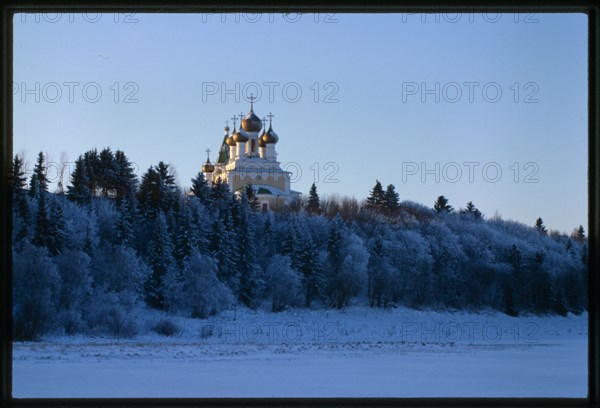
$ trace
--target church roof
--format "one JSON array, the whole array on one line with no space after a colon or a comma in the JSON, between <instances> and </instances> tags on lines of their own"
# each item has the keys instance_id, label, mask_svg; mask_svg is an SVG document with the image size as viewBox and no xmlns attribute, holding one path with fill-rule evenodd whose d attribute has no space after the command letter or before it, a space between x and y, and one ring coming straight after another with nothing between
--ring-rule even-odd
<instances>
[{"instance_id":1,"label":"church roof","mask_svg":"<svg viewBox=\"0 0 600 408\"><path fill-rule=\"evenodd\" d=\"M216 163L222 164L226 164L228 162L229 158L229 151L228 146L226 142L228 136L226 134L223 139L222 145L221 145Z\"/></svg>"}]
</instances>

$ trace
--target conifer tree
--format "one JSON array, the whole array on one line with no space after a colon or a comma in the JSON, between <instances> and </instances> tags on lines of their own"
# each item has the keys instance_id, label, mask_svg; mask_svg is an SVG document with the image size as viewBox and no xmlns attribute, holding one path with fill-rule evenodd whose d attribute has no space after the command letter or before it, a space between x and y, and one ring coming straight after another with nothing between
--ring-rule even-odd
<instances>
[{"instance_id":1,"label":"conifer tree","mask_svg":"<svg viewBox=\"0 0 600 408\"><path fill-rule=\"evenodd\" d=\"M463 214L467 214L471 216L474 220L478 220L482 219L483 215L480 211L480 210L476 208L472 201L469 201L466 205L465 209L461 210L460 213Z\"/></svg>"},{"instance_id":2,"label":"conifer tree","mask_svg":"<svg viewBox=\"0 0 600 408\"><path fill-rule=\"evenodd\" d=\"M433 208L435 212L440 213L451 213L453 210L453 206L449 205L449 201L446 197L442 196L439 196L435 202Z\"/></svg>"},{"instance_id":3,"label":"conifer tree","mask_svg":"<svg viewBox=\"0 0 600 408\"><path fill-rule=\"evenodd\" d=\"M581 224L576 230L575 235L574 233L575 237L574 237L579 243L584 242L585 238L585 231L583 226Z\"/></svg>"},{"instance_id":4,"label":"conifer tree","mask_svg":"<svg viewBox=\"0 0 600 408\"><path fill-rule=\"evenodd\" d=\"M547 230L545 226L541 217L538 217L538 218L535 223L535 227L538 232L543 235L547 235Z\"/></svg>"},{"instance_id":5,"label":"conifer tree","mask_svg":"<svg viewBox=\"0 0 600 408\"><path fill-rule=\"evenodd\" d=\"M232 217L230 211L223 211L215 217L212 226L209 248L213 257L217 260L218 270L218 276L220 280L228 285L232 292L236 293L238 284L237 267L238 263L237 238Z\"/></svg>"},{"instance_id":6,"label":"conifer tree","mask_svg":"<svg viewBox=\"0 0 600 408\"><path fill-rule=\"evenodd\" d=\"M149 306L161 309L165 308L163 288L163 281L164 277L173 266L172 252L173 253L171 237L168 231L166 219L163 212L159 211L155 221L155 224L149 247L148 263L152 271L145 284L146 300Z\"/></svg>"},{"instance_id":7,"label":"conifer tree","mask_svg":"<svg viewBox=\"0 0 600 408\"><path fill-rule=\"evenodd\" d=\"M311 187L309 192L309 196L306 210L310 214L319 214L321 210L320 207L320 199L317 190L317 188L315 183L313 183Z\"/></svg>"},{"instance_id":8,"label":"conifer tree","mask_svg":"<svg viewBox=\"0 0 600 408\"><path fill-rule=\"evenodd\" d=\"M46 234L46 245L51 255L55 256L60 254L66 247L67 234L62 208L55 197L50 203L49 215L48 220Z\"/></svg>"},{"instance_id":9,"label":"conifer tree","mask_svg":"<svg viewBox=\"0 0 600 408\"><path fill-rule=\"evenodd\" d=\"M211 195L212 193L211 188L206 180L203 172L199 172L196 176L191 179L192 182L191 191L196 198L205 206L209 205L211 201Z\"/></svg>"},{"instance_id":10,"label":"conifer tree","mask_svg":"<svg viewBox=\"0 0 600 408\"><path fill-rule=\"evenodd\" d=\"M385 208L385 193L382 186L381 182L378 180L376 180L376 184L371 191L370 196L366 199L367 206L375 210L381 210Z\"/></svg>"},{"instance_id":11,"label":"conifer tree","mask_svg":"<svg viewBox=\"0 0 600 408\"><path fill-rule=\"evenodd\" d=\"M385 196L385 207L388 213L393 214L398 210L399 206L399 196L395 189L395 187L393 184L389 184L386 189Z\"/></svg>"},{"instance_id":12,"label":"conifer tree","mask_svg":"<svg viewBox=\"0 0 600 408\"><path fill-rule=\"evenodd\" d=\"M46 172L45 158L41 151L38 155L36 163L34 167L33 173L30 180L30 185L29 194L32 198L37 197L48 192L48 182Z\"/></svg>"},{"instance_id":13,"label":"conifer tree","mask_svg":"<svg viewBox=\"0 0 600 408\"><path fill-rule=\"evenodd\" d=\"M35 223L35 227L34 244L39 247L47 247L48 243L49 229L50 231L46 194L42 192L37 199L37 214ZM34 190L37 187L33 187Z\"/></svg>"},{"instance_id":14,"label":"conifer tree","mask_svg":"<svg viewBox=\"0 0 600 408\"><path fill-rule=\"evenodd\" d=\"M133 198L121 200L118 209L118 219L116 227L117 244L133 248L135 243L134 229L133 228L135 216L135 206L132 199Z\"/></svg>"},{"instance_id":15,"label":"conifer tree","mask_svg":"<svg viewBox=\"0 0 600 408\"><path fill-rule=\"evenodd\" d=\"M18 245L29 236L31 217L28 203L26 186L27 182L23 166L24 166L22 157L16 154L10 166L9 184L12 194L12 198L13 214L15 214L15 220L13 224L14 240L14 244ZM16 217L20 217L19 221Z\"/></svg>"},{"instance_id":16,"label":"conifer tree","mask_svg":"<svg viewBox=\"0 0 600 408\"><path fill-rule=\"evenodd\" d=\"M92 197L92 192L90 189L90 182L88 178L88 174L83 156L80 156L75 162L75 167L71 176L71 184L67 188L67 192L68 198L82 205L91 203Z\"/></svg>"},{"instance_id":17,"label":"conifer tree","mask_svg":"<svg viewBox=\"0 0 600 408\"><path fill-rule=\"evenodd\" d=\"M256 307L261 285L259 268L256 262L256 255L253 236L254 236L253 228L254 220L246 194L241 194L241 200L237 206L237 216L235 221L237 241L239 284L238 298L247 306L251 308Z\"/></svg>"},{"instance_id":18,"label":"conifer tree","mask_svg":"<svg viewBox=\"0 0 600 408\"><path fill-rule=\"evenodd\" d=\"M138 181L132 165L123 151L117 150L114 154L114 158L113 162L114 168L115 185L117 200L120 200L124 198L132 198L136 191Z\"/></svg>"},{"instance_id":19,"label":"conifer tree","mask_svg":"<svg viewBox=\"0 0 600 408\"><path fill-rule=\"evenodd\" d=\"M177 222L174 240L175 245L174 248L174 257L179 268L182 269L185 258L191 254L196 245L196 239L192 225L191 211L188 205L182 204L179 208L177 215Z\"/></svg>"},{"instance_id":20,"label":"conifer tree","mask_svg":"<svg viewBox=\"0 0 600 408\"><path fill-rule=\"evenodd\" d=\"M249 207L252 211L252 212L256 212L258 210L259 206L259 202L254 190L253 185L249 184L245 187L244 191Z\"/></svg>"}]
</instances>

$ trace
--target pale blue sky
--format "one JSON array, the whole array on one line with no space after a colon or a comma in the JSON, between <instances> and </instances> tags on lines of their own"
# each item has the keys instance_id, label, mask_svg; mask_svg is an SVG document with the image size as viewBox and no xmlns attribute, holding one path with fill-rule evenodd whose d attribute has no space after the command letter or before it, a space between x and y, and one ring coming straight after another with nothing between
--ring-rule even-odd
<instances>
[{"instance_id":1,"label":"pale blue sky","mask_svg":"<svg viewBox=\"0 0 600 408\"><path fill-rule=\"evenodd\" d=\"M225 119L248 110L248 102L234 100L241 94L221 94L222 86L256 92L250 83L257 83L263 93L254 110L261 117L273 111L273 126L281 138L277 147L280 161L292 171L303 171L291 188L306 193L315 179L314 162L320 169L317 181L319 192L366 197L376 178L395 185L401 197L431 206L438 195L445 195L456 208L471 200L489 217L496 213L531 225L539 215L549 228L569 232L580 223L587 226L587 16L581 14L493 15L476 14L454 15L267 15L223 16L144 14L130 16L109 14L15 15L14 26L14 150L25 153L30 162L41 149L57 161L64 150L71 161L91 147L121 149L142 171L162 160L175 166L180 184L188 188L190 178L199 171L207 146L215 152L221 143ZM326 183L326 176L335 169L329 162L336 163L335 183ZM438 103L434 94L420 93L424 86L433 91L439 83ZM421 163L434 172L421 179ZM274 99L269 101L269 83L274 83ZM217 95L208 94L211 84L217 84ZM123 103L132 92L135 103ZM524 180L533 171L534 184ZM103 94L94 104L97 87ZM503 174L494 184L498 167ZM297 87L303 94L294 102ZM481 173L486 164L488 181ZM458 85L463 96L455 96ZM321 91L315 96L315 82ZM502 92L495 103L497 88ZM469 169L475 170L470 183ZM435 181L437 162L439 182ZM333 103L324 103L328 95ZM471 103L469 89L474 90Z\"/></svg>"}]
</instances>

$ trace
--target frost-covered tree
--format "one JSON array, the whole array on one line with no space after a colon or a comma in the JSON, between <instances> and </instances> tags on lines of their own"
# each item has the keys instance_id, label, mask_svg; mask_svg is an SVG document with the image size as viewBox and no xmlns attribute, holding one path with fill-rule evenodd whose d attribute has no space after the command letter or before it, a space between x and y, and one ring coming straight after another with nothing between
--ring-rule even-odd
<instances>
[{"instance_id":1,"label":"frost-covered tree","mask_svg":"<svg viewBox=\"0 0 600 408\"><path fill-rule=\"evenodd\" d=\"M92 278L90 269L91 259L86 253L80 250L68 250L55 257L55 262L59 272L61 284L58 299L58 305L60 309L61 322L66 334L72 335L83 330L85 325L82 319L82 315L87 304L92 290Z\"/></svg>"},{"instance_id":2,"label":"frost-covered tree","mask_svg":"<svg viewBox=\"0 0 600 408\"><path fill-rule=\"evenodd\" d=\"M210 256L201 254L195 251L186 258L182 272L182 292L180 292L180 305L187 310L191 317L198 318L206 318L217 313L226 308L234 302L234 298L229 288L217 279L217 266L215 260Z\"/></svg>"},{"instance_id":3,"label":"frost-covered tree","mask_svg":"<svg viewBox=\"0 0 600 408\"><path fill-rule=\"evenodd\" d=\"M301 277L300 273L292 268L291 261L288 256L279 255L275 255L269 263L266 273L268 280L268 290L271 298L272 306L271 308L273 312L280 312L289 306L296 304L299 300L302 289L301 284Z\"/></svg>"},{"instance_id":4,"label":"frost-covered tree","mask_svg":"<svg viewBox=\"0 0 600 408\"><path fill-rule=\"evenodd\" d=\"M171 236L167 228L167 224L164 214L160 211L154 223L153 233L150 240L147 262L152 271L145 283L146 302L152 307L157 308L164 308L163 278L170 269L174 267L173 255Z\"/></svg>"},{"instance_id":5,"label":"frost-covered tree","mask_svg":"<svg viewBox=\"0 0 600 408\"><path fill-rule=\"evenodd\" d=\"M193 194L203 205L210 205L212 192L211 187L206 180L204 173L200 172L196 176L191 179L192 185L190 190Z\"/></svg>"},{"instance_id":6,"label":"frost-covered tree","mask_svg":"<svg viewBox=\"0 0 600 408\"><path fill-rule=\"evenodd\" d=\"M233 290L237 290L238 282L237 267L238 263L237 240L237 235L234 229L232 216L229 211L225 211L218 214L215 218L212 225L210 237L209 250L218 263L218 276L221 281L226 282L229 287Z\"/></svg>"},{"instance_id":7,"label":"frost-covered tree","mask_svg":"<svg viewBox=\"0 0 600 408\"><path fill-rule=\"evenodd\" d=\"M238 239L237 244L239 282L238 293L239 300L249 307L254 308L258 306L262 289L263 283L260 275L262 274L256 258L256 248L254 244L254 231L253 229L255 217L252 213L249 203L245 194L242 194L240 202L235 204L235 225L236 235Z\"/></svg>"},{"instance_id":8,"label":"frost-covered tree","mask_svg":"<svg viewBox=\"0 0 600 408\"><path fill-rule=\"evenodd\" d=\"M384 247L382 237L377 236L371 250L367 267L368 287L368 295L370 307L384 307L392 300L392 288L393 282L392 269L388 262L386 253Z\"/></svg>"},{"instance_id":9,"label":"frost-covered tree","mask_svg":"<svg viewBox=\"0 0 600 408\"><path fill-rule=\"evenodd\" d=\"M57 329L58 323L56 317L60 286L60 275L57 268L45 247L36 247L28 245L19 253L13 252L13 339L19 341L37 340L42 336Z\"/></svg>"},{"instance_id":10,"label":"frost-covered tree","mask_svg":"<svg viewBox=\"0 0 600 408\"><path fill-rule=\"evenodd\" d=\"M166 214L170 210L176 210L176 207L179 202L179 190L175 182L175 179L170 166L161 161L155 166L151 166L143 176L138 193L138 201L141 213L148 219L155 217L160 210Z\"/></svg>"}]
</instances>

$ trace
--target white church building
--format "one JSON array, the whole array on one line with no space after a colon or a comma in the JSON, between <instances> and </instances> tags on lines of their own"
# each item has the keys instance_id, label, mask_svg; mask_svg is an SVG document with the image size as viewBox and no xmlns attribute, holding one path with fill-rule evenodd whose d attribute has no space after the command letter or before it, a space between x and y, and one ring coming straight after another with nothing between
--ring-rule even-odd
<instances>
[{"instance_id":1,"label":"white church building","mask_svg":"<svg viewBox=\"0 0 600 408\"><path fill-rule=\"evenodd\" d=\"M276 146L280 138L272 128L273 114L268 115L270 127L266 128L266 119L261 120L254 112L253 107L254 98L251 96L250 110L247 115L239 114L240 126L236 129L237 116L231 117L234 127L231 133L227 123L224 129L224 137L219 152L217 160L214 164L210 162L210 156L201 168L208 182L227 182L231 193L240 194L247 185L251 185L263 211L281 206L299 198L301 193L290 189L290 179L291 173L282 169L277 157Z\"/></svg>"}]
</instances>

